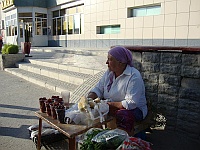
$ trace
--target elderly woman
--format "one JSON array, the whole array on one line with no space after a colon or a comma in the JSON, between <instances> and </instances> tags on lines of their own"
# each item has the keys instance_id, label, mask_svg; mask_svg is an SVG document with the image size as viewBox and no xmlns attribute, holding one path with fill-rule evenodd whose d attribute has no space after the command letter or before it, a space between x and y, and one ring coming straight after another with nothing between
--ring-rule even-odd
<instances>
[{"instance_id":1,"label":"elderly woman","mask_svg":"<svg viewBox=\"0 0 200 150\"><path fill-rule=\"evenodd\" d=\"M89 92L88 97L94 99L98 97L107 100L109 105L109 114L116 117L116 123L117 127L122 129L130 133L133 127L135 121L139 121L145 118L147 114L147 104L145 96L145 89L143 81L139 71L133 67L132 60L132 56L131 52L127 49L121 46L117 46L109 50L108 54L108 58L106 62L108 69L100 80L93 89Z\"/></svg>"}]
</instances>

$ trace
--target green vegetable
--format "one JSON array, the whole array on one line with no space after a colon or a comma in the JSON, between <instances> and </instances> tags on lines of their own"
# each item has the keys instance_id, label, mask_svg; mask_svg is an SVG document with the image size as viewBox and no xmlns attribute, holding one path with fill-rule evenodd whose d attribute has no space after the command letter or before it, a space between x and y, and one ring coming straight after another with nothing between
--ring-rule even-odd
<instances>
[{"instance_id":1,"label":"green vegetable","mask_svg":"<svg viewBox=\"0 0 200 150\"><path fill-rule=\"evenodd\" d=\"M101 132L95 136L92 140L93 141L98 143L105 147L113 149L115 149L121 145L121 143L125 140L128 135L125 131L119 129L115 129L113 130L105 131Z\"/></svg>"},{"instance_id":2,"label":"green vegetable","mask_svg":"<svg viewBox=\"0 0 200 150\"><path fill-rule=\"evenodd\" d=\"M86 137L83 141L83 142L80 147L80 150L101 150L105 148L101 143L92 142L92 138L94 137L99 133L105 130L109 130L107 129L99 129L95 128L86 133Z\"/></svg>"}]
</instances>

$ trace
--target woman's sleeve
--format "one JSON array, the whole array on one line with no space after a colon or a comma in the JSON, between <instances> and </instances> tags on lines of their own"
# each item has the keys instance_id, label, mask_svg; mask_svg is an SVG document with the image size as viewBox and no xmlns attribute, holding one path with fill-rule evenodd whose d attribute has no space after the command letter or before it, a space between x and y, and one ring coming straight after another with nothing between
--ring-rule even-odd
<instances>
[{"instance_id":1,"label":"woman's sleeve","mask_svg":"<svg viewBox=\"0 0 200 150\"><path fill-rule=\"evenodd\" d=\"M144 90L144 85L143 81L141 77L133 76L132 76L129 81L128 85L127 86L125 98L126 99L122 101L122 103L123 107L129 110L134 109L139 105L142 95L143 96L142 94Z\"/></svg>"},{"instance_id":2,"label":"woman's sleeve","mask_svg":"<svg viewBox=\"0 0 200 150\"><path fill-rule=\"evenodd\" d=\"M99 81L90 92L92 92L96 93L99 98L103 98L104 88L107 75L107 72L106 72Z\"/></svg>"}]
</instances>

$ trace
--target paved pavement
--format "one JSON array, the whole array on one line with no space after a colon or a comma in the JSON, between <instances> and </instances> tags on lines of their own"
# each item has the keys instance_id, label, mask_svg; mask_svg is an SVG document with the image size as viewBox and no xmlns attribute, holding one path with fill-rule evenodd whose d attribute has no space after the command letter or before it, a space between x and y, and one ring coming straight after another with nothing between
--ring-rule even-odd
<instances>
[{"instance_id":1,"label":"paved pavement","mask_svg":"<svg viewBox=\"0 0 200 150\"><path fill-rule=\"evenodd\" d=\"M39 106L38 99L45 96L49 97L53 95L59 95L59 93L41 87L26 81L25 80L12 75L3 71L0 71L0 118L0 146L0 150L36 150L35 146L29 138L29 133L27 129L30 126L34 124L38 124L38 119L33 113L38 110Z\"/></svg>"},{"instance_id":2,"label":"paved pavement","mask_svg":"<svg viewBox=\"0 0 200 150\"><path fill-rule=\"evenodd\" d=\"M29 138L29 134L27 129L30 125L37 124L39 119L33 113L38 110L39 106L38 99L41 97L50 97L53 95L60 95L60 94L42 87L41 87L3 71L0 71L0 150L37 150L34 144ZM156 150L187 150L185 149L199 150L200 144L194 140L189 139L181 135L179 135L173 132L161 130L153 130L153 133L147 135L147 140L153 143L153 149ZM60 149L62 148L56 147L53 149Z\"/></svg>"}]
</instances>

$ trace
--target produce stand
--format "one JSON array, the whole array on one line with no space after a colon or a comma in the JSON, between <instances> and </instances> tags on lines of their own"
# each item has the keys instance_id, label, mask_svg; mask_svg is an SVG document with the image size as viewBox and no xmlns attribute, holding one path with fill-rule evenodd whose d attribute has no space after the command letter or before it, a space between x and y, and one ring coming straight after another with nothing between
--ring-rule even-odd
<instances>
[{"instance_id":1,"label":"produce stand","mask_svg":"<svg viewBox=\"0 0 200 150\"><path fill-rule=\"evenodd\" d=\"M69 140L69 150L76 150L76 136L77 136L84 133L90 129L90 128L101 127L103 126L101 125L106 125L106 123L112 120L112 117L107 117L104 122L101 123L99 120L94 120L92 124L85 125L67 124L58 123L58 120L54 119L50 116L46 116L48 115L39 111L38 110L35 114L39 119L39 124L38 137L37 150L40 150L41 146L41 139L42 121L44 121L46 122L54 128L58 130L60 132L67 136Z\"/></svg>"}]
</instances>

